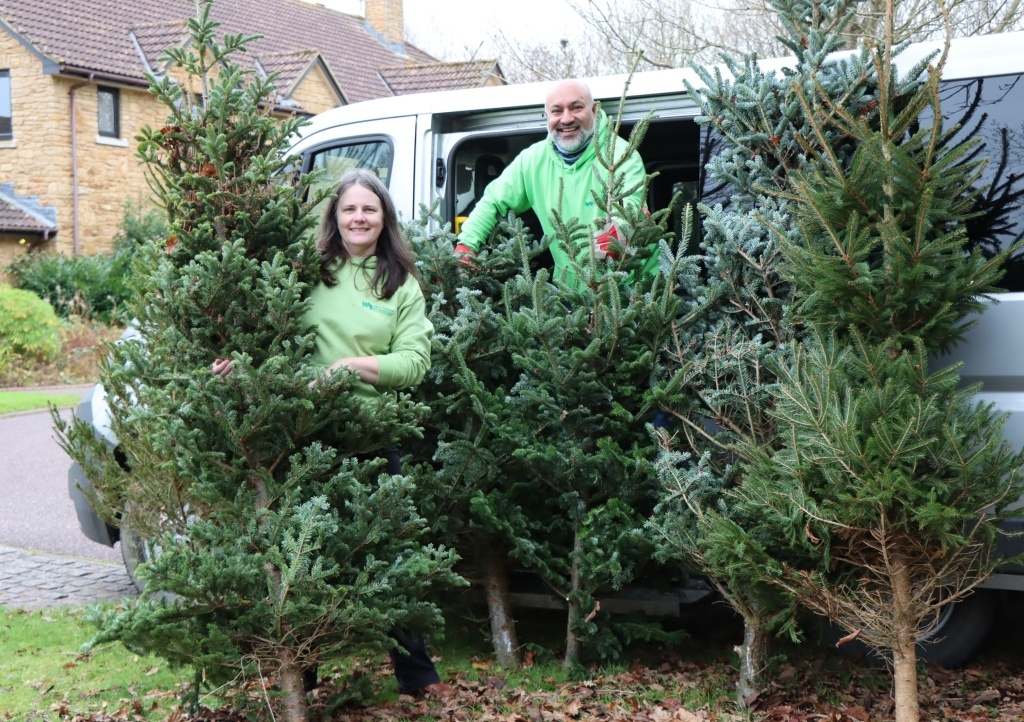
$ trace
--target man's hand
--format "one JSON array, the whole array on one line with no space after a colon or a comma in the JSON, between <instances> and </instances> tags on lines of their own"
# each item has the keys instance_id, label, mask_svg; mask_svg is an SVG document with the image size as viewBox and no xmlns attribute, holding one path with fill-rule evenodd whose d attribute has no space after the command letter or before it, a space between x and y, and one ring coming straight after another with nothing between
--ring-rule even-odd
<instances>
[{"instance_id":1,"label":"man's hand","mask_svg":"<svg viewBox=\"0 0 1024 722\"><path fill-rule=\"evenodd\" d=\"M460 243L454 247L454 253L459 259L460 265L476 270L477 266L473 259L477 256L477 252L468 246Z\"/></svg>"},{"instance_id":2,"label":"man's hand","mask_svg":"<svg viewBox=\"0 0 1024 722\"><path fill-rule=\"evenodd\" d=\"M602 229L594 233L593 238L594 253L597 259L619 259L619 254L610 248L619 240L617 228L613 223L607 225Z\"/></svg>"}]
</instances>

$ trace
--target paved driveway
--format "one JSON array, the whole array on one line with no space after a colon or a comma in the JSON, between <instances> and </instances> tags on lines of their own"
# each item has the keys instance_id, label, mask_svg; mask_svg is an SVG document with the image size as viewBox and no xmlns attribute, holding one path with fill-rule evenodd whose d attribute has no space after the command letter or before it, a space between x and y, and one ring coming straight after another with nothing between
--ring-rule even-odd
<instances>
[{"instance_id":1,"label":"paved driveway","mask_svg":"<svg viewBox=\"0 0 1024 722\"><path fill-rule=\"evenodd\" d=\"M59 555L120 563L120 551L89 541L80 531L73 504L68 496L67 475L70 459L57 444L49 411L42 411L0 417L0 544ZM64 417L71 419L69 410Z\"/></svg>"}]
</instances>

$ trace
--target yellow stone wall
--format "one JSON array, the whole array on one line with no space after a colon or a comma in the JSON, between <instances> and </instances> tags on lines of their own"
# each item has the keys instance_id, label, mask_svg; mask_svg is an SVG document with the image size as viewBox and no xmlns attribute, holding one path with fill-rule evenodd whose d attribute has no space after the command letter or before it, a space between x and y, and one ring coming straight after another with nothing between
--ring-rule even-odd
<instances>
[{"instance_id":1,"label":"yellow stone wall","mask_svg":"<svg viewBox=\"0 0 1024 722\"><path fill-rule=\"evenodd\" d=\"M336 92L328 77L321 66L317 64L305 76L290 98L298 102L305 111L312 114L317 114L341 105L341 99Z\"/></svg>"},{"instance_id":2,"label":"yellow stone wall","mask_svg":"<svg viewBox=\"0 0 1024 722\"><path fill-rule=\"evenodd\" d=\"M5 270L9 264L17 258L25 254L28 245L26 236L18 234L6 234L0 233L0 284L8 283L12 280ZM21 239L26 238L26 243L22 244Z\"/></svg>"},{"instance_id":3,"label":"yellow stone wall","mask_svg":"<svg viewBox=\"0 0 1024 722\"><path fill-rule=\"evenodd\" d=\"M120 87L121 140L117 145L98 139L97 100L96 84L43 74L41 61L16 40L0 32L0 69L11 69L13 141L0 144L0 182L13 182L17 196L37 196L41 205L57 208L57 233L50 242L60 253L72 254L74 250L74 230L71 127L71 91L74 87L79 188L79 254L107 251L123 214L124 203L130 196L140 203L148 203L150 196L141 167L134 156L136 145L134 136L144 123L160 123L164 115L161 105L143 89Z\"/></svg>"}]
</instances>

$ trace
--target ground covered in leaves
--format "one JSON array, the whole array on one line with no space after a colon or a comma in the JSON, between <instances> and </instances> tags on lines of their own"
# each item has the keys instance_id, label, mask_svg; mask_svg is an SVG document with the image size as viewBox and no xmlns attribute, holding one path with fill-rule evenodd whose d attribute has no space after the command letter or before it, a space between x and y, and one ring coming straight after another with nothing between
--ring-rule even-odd
<instances>
[{"instance_id":1,"label":"ground covered in leaves","mask_svg":"<svg viewBox=\"0 0 1024 722\"><path fill-rule=\"evenodd\" d=\"M349 672L327 671L311 697L311 719L317 722L433 721L498 722L548 722L580 720L639 722L803 722L807 721L858 722L893 719L894 706L886 671L864 661L846 658L825 648L785 648L789 660L778 663L772 682L748 712L737 708L730 693L737 673L725 654L695 663L667 650L643 650L644 661L614 673L595 672L589 680L567 682L541 676L514 682L487 659L474 660L468 669L460 670L439 658L438 669L455 690L451 696L439 700L380 694L369 704L339 704L351 679ZM950 671L936 666L921 670L921 721L956 721L997 720L1005 722L1024 720L1024 636L1014 629L998 630L972 664ZM163 722L238 722L275 718L271 680L238 691L233 704L217 710L205 709L192 716L178 709ZM108 713L63 718L76 722L151 721L140 708L127 706ZM377 691L394 687L389 667L368 661L354 672Z\"/></svg>"}]
</instances>

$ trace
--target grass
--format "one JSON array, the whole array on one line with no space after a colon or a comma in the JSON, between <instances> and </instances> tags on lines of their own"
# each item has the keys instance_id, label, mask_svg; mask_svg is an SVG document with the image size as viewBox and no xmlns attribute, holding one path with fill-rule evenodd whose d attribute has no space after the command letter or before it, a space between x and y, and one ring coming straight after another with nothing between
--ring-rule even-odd
<instances>
[{"instance_id":1,"label":"grass","mask_svg":"<svg viewBox=\"0 0 1024 722\"><path fill-rule=\"evenodd\" d=\"M119 645L111 645L83 654L80 648L93 636L93 627L84 621L85 610L71 608L40 611L14 610L0 607L0 708L0 720L30 720L34 722L57 722L81 713L102 711L119 719L162 720L178 705L178 687L191 676L187 672L170 670L164 661L156 657L135 655ZM115 717L123 709L126 717Z\"/></svg>"},{"instance_id":2,"label":"grass","mask_svg":"<svg viewBox=\"0 0 1024 722\"><path fill-rule=\"evenodd\" d=\"M523 633L543 644L531 647L527 666L514 672L501 669L495 661L478 609L471 616L452 615L443 643L432 647L441 677L456 686L458 696L452 704L462 709L461 719L526 719L532 708L570 714L579 707L576 719L585 719L598 707L615 713L607 719L629 719L628 711L679 708L716 710L720 720L748 720L747 715L737 715L731 699L732 669L719 653L704 658L694 647L686 650L687 663L681 665L678 651L655 646L631 649L620 662L589 667L583 679L562 669L556 638L564 621L559 614L523 612ZM65 722L71 718L93 721L121 719L154 722L167 719L179 706L179 690L193 678L188 670L173 670L159 657L135 655L120 645L110 645L82 654L81 647L93 635L84 609L66 608L37 611L0 609L0 721ZM322 660L321 676L325 683L311 701L314 720L340 719L357 708L382 721L453 719L441 703L401 698L384 654ZM228 703L253 714L252 719L271 719L273 691L256 678L204 698L202 704L214 709ZM354 674L373 687L356 707L336 707L351 682Z\"/></svg>"},{"instance_id":3,"label":"grass","mask_svg":"<svg viewBox=\"0 0 1024 722\"><path fill-rule=\"evenodd\" d=\"M60 408L69 408L77 404L81 399L81 395L55 392L31 391L0 391L0 415L14 412L48 408L51 404Z\"/></svg>"}]
</instances>

